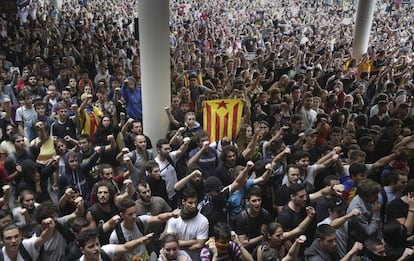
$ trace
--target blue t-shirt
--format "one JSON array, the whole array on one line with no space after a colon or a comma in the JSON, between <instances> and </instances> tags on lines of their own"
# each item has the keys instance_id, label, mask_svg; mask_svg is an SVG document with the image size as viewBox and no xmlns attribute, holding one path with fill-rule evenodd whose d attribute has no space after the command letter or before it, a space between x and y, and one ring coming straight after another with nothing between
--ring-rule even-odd
<instances>
[{"instance_id":1,"label":"blue t-shirt","mask_svg":"<svg viewBox=\"0 0 414 261\"><path fill-rule=\"evenodd\" d=\"M243 205L244 199L244 193L254 185L254 179L248 179L243 189L240 189L234 192L229 198L227 202L229 214L231 216L235 216L239 214L243 209L244 203Z\"/></svg>"},{"instance_id":2,"label":"blue t-shirt","mask_svg":"<svg viewBox=\"0 0 414 261\"><path fill-rule=\"evenodd\" d=\"M196 164L201 168L202 172L203 179L206 179L211 176L214 176L216 172L216 167L218 166L219 160L218 156L215 150L210 148L209 148L204 152L202 153ZM189 156L190 158L194 156L200 149L201 148L198 148L194 149L189 152Z\"/></svg>"}]
</instances>

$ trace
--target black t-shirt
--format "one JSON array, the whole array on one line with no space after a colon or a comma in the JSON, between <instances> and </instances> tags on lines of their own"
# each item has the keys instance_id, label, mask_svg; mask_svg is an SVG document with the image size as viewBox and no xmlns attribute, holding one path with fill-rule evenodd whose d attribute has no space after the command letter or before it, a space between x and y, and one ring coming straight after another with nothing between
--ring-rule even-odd
<instances>
[{"instance_id":1,"label":"black t-shirt","mask_svg":"<svg viewBox=\"0 0 414 261\"><path fill-rule=\"evenodd\" d=\"M115 206L116 205L111 204L111 211L109 212L104 212L99 208L98 203L94 203L88 210L91 214L97 226L103 225L106 222L119 212ZM101 234L99 239L102 246L103 245L108 244L110 235L112 232L110 229L109 231Z\"/></svg>"},{"instance_id":2,"label":"black t-shirt","mask_svg":"<svg viewBox=\"0 0 414 261\"><path fill-rule=\"evenodd\" d=\"M267 210L266 210L262 208L260 214L256 217L251 217L248 213L247 209L242 211L236 218L236 225L235 230L238 235L246 235L248 239L253 238L254 238L260 235L261 233L261 226L269 224L272 220L270 215ZM252 252L256 246L251 246L246 249L250 252Z\"/></svg>"},{"instance_id":3,"label":"black t-shirt","mask_svg":"<svg viewBox=\"0 0 414 261\"><path fill-rule=\"evenodd\" d=\"M227 222L227 214L226 203L230 195L230 191L229 187L225 187L216 197L213 198L207 194L204 197L203 201L201 201L199 205L200 213L204 215L208 219L209 223L209 236L213 236L213 226L219 222Z\"/></svg>"},{"instance_id":4,"label":"black t-shirt","mask_svg":"<svg viewBox=\"0 0 414 261\"><path fill-rule=\"evenodd\" d=\"M73 120L68 117L64 124L60 124L58 120L54 120L56 121L52 123L51 128L51 136L55 136L62 139L67 135L69 135L71 138L76 139L76 126L73 121ZM70 148L73 147L72 145Z\"/></svg>"},{"instance_id":5,"label":"black t-shirt","mask_svg":"<svg viewBox=\"0 0 414 261\"><path fill-rule=\"evenodd\" d=\"M316 218L316 222L318 222L318 223L325 219L325 218L329 216L329 212L328 209L330 206L330 201L328 198L324 197L318 201L317 202L315 206Z\"/></svg>"},{"instance_id":6,"label":"black t-shirt","mask_svg":"<svg viewBox=\"0 0 414 261\"><path fill-rule=\"evenodd\" d=\"M387 220L401 218L406 218L408 214L408 204L407 204L400 199L402 198L396 198L387 204L386 212L387 216Z\"/></svg>"},{"instance_id":7,"label":"black t-shirt","mask_svg":"<svg viewBox=\"0 0 414 261\"><path fill-rule=\"evenodd\" d=\"M165 181L161 178L158 180L155 179L148 176L147 175L146 180L150 187L152 196L158 196L162 198L167 202L169 202L168 194L167 193L166 189L166 185Z\"/></svg>"},{"instance_id":8,"label":"black t-shirt","mask_svg":"<svg viewBox=\"0 0 414 261\"><path fill-rule=\"evenodd\" d=\"M283 208L277 219L277 222L281 224L284 230L285 231L289 231L295 229L307 216L306 209L302 208L300 212L296 212L294 211L286 204ZM306 230L304 234L309 238L314 238L314 236L316 228L316 224L315 219L313 219ZM312 244L312 240L308 240L303 244L301 245L300 252L303 253L304 249Z\"/></svg>"},{"instance_id":9,"label":"black t-shirt","mask_svg":"<svg viewBox=\"0 0 414 261\"><path fill-rule=\"evenodd\" d=\"M298 139L298 134L293 134L292 132L288 132L283 135L283 140L286 145L291 145L295 143Z\"/></svg>"},{"instance_id":10,"label":"black t-shirt","mask_svg":"<svg viewBox=\"0 0 414 261\"><path fill-rule=\"evenodd\" d=\"M216 171L215 176L220 179L220 180L224 186L227 186L231 184L232 180L229 173L229 169L224 162L221 162L217 168L216 167ZM236 161L236 165L246 165L247 161L242 155L238 155Z\"/></svg>"},{"instance_id":11,"label":"black t-shirt","mask_svg":"<svg viewBox=\"0 0 414 261\"><path fill-rule=\"evenodd\" d=\"M275 192L275 200L274 204L277 206L284 206L289 202L290 198L290 193L289 189L285 183L284 185L278 186L278 187Z\"/></svg>"}]
</instances>

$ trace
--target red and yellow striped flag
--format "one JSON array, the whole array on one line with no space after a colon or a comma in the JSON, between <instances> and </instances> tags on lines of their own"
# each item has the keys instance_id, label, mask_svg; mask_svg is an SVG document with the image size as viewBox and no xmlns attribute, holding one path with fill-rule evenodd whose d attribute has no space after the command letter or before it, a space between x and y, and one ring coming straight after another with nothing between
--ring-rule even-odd
<instances>
[{"instance_id":1,"label":"red and yellow striped flag","mask_svg":"<svg viewBox=\"0 0 414 261\"><path fill-rule=\"evenodd\" d=\"M226 136L233 140L235 139L237 135L240 128L241 121L243 108L243 102L239 99L222 99L220 100L212 100L204 101L203 114L203 126L204 130L208 132L210 136L209 138L211 142L217 141L221 139Z\"/></svg>"}]
</instances>

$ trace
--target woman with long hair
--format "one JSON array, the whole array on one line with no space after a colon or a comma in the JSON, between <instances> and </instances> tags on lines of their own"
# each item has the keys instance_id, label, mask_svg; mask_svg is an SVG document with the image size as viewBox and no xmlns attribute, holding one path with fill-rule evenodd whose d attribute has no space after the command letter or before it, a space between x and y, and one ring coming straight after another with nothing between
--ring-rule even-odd
<instances>
[{"instance_id":1,"label":"woman with long hair","mask_svg":"<svg viewBox=\"0 0 414 261\"><path fill-rule=\"evenodd\" d=\"M13 208L12 212L14 221L17 226L22 227L28 225L36 224L35 216L35 210L40 204L35 201L34 192L29 190L25 190L21 191L17 199L17 200L20 206Z\"/></svg>"},{"instance_id":2,"label":"woman with long hair","mask_svg":"<svg viewBox=\"0 0 414 261\"><path fill-rule=\"evenodd\" d=\"M111 116L105 114L100 120L98 127L94 134L93 142L94 146L106 146L111 144L111 142L107 137L111 135L116 139L120 132L120 128L112 124ZM109 164L115 168L120 166L120 163L116 159L117 155L120 151L118 144L116 147L108 151L102 149L101 159L101 163Z\"/></svg>"},{"instance_id":3,"label":"woman with long hair","mask_svg":"<svg viewBox=\"0 0 414 261\"><path fill-rule=\"evenodd\" d=\"M298 260L298 254L300 245L306 241L306 237L302 235L294 240L293 245L290 240L301 233L301 229L297 228L288 232L284 232L282 227L279 223L273 222L267 225L264 241L257 247L256 258L257 261L265 261L269 260L276 261L282 260L283 261Z\"/></svg>"}]
</instances>

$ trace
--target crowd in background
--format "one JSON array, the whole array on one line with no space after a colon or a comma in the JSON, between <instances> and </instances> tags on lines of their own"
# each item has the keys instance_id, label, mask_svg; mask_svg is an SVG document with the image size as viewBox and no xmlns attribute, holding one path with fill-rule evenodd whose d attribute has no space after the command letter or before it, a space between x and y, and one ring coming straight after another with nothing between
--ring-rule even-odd
<instances>
[{"instance_id":1,"label":"crowd in background","mask_svg":"<svg viewBox=\"0 0 414 261\"><path fill-rule=\"evenodd\" d=\"M412 173L414 150L413 16L411 1L377 1L367 52L360 57L353 57L352 47L357 1L270 1L260 0L238 1L204 1L190 0L170 1L171 104L162 104L170 123L164 139L152 140L143 131L142 112L141 91L141 78L139 37L139 12L136 1L68 0L59 1L31 0L18 2L18 13L0 15L0 175L2 189L0 196L0 235L3 245L0 255L9 260L176 260L414 260L414 177ZM203 101L240 98L243 103L242 123L236 139L209 140L209 133L203 130Z\"/></svg>"}]
</instances>

